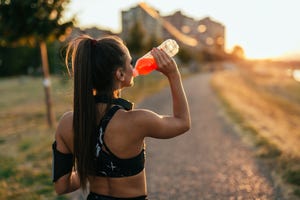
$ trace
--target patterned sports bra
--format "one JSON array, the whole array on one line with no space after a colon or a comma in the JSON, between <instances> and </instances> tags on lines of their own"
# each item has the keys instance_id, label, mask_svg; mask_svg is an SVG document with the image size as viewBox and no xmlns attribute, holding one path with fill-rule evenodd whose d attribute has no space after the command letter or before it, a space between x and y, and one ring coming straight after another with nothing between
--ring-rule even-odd
<instances>
[{"instance_id":1,"label":"patterned sports bra","mask_svg":"<svg viewBox=\"0 0 300 200\"><path fill-rule=\"evenodd\" d=\"M120 158L113 154L106 144L104 140L104 136L106 128L109 122L116 112L120 109L125 109L120 105L115 105L106 113L100 122L99 126L97 128L98 132L97 135L97 139L95 149L95 153L94 162L95 170L92 174L97 176L108 177L126 177L135 175L139 173L144 169L145 161L145 151L144 149L137 155L131 158L125 159Z\"/></svg>"}]
</instances>

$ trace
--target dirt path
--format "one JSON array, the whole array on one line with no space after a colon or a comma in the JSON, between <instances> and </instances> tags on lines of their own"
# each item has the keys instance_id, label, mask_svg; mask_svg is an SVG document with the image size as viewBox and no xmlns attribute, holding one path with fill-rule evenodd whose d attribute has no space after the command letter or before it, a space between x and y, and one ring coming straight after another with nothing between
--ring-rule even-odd
<instances>
[{"instance_id":1,"label":"dirt path","mask_svg":"<svg viewBox=\"0 0 300 200\"><path fill-rule=\"evenodd\" d=\"M146 164L149 198L152 200L156 199L187 200L232 200L239 199L243 200L247 199L282 199L279 189L274 187L267 169L254 157L254 153L251 148L244 144L235 132L232 126L225 119L218 101L209 84L210 78L210 74L200 74L186 80L184 84L188 98L191 110L192 122L192 127L189 132L176 138L167 140L147 139L147 159ZM140 108L148 108L162 114L166 114L171 113L170 90L166 89L147 99L137 106Z\"/></svg>"}]
</instances>

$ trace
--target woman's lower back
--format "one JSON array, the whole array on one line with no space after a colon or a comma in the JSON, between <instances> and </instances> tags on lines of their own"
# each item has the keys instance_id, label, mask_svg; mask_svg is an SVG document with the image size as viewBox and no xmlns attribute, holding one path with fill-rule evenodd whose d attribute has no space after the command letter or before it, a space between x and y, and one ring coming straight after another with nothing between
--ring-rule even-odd
<instances>
[{"instance_id":1,"label":"woman's lower back","mask_svg":"<svg viewBox=\"0 0 300 200\"><path fill-rule=\"evenodd\" d=\"M142 171L142 172L136 175L128 177L116 178L89 176L90 190L91 192L102 195L114 197L125 198L144 196L147 195L146 179L145 174L145 170Z\"/></svg>"}]
</instances>

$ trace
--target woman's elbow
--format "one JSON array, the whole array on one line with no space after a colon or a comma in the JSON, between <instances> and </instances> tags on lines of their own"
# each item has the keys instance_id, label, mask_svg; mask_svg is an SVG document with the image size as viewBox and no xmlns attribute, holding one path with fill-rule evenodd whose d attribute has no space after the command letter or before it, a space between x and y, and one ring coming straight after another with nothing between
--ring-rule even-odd
<instances>
[{"instance_id":1,"label":"woman's elbow","mask_svg":"<svg viewBox=\"0 0 300 200\"><path fill-rule=\"evenodd\" d=\"M55 191L57 195L61 195L66 194L65 190L63 190L60 188L55 188Z\"/></svg>"},{"instance_id":2,"label":"woman's elbow","mask_svg":"<svg viewBox=\"0 0 300 200\"><path fill-rule=\"evenodd\" d=\"M191 127L191 123L189 122L185 124L184 128L184 132L185 132L189 131Z\"/></svg>"},{"instance_id":3,"label":"woman's elbow","mask_svg":"<svg viewBox=\"0 0 300 200\"><path fill-rule=\"evenodd\" d=\"M56 183L55 182L54 187L55 191L57 195L62 195L68 193L68 188L62 184Z\"/></svg>"},{"instance_id":4,"label":"woman's elbow","mask_svg":"<svg viewBox=\"0 0 300 200\"><path fill-rule=\"evenodd\" d=\"M183 134L184 133L190 130L191 126L191 124L190 120L188 120L186 121L182 124L181 130Z\"/></svg>"},{"instance_id":5,"label":"woman's elbow","mask_svg":"<svg viewBox=\"0 0 300 200\"><path fill-rule=\"evenodd\" d=\"M178 125L177 128L177 133L180 135L186 133L191 127L191 122L189 118L184 118L186 119L181 119L177 125Z\"/></svg>"},{"instance_id":6,"label":"woman's elbow","mask_svg":"<svg viewBox=\"0 0 300 200\"><path fill-rule=\"evenodd\" d=\"M178 122L180 123L178 124L180 128L178 129L180 130L182 134L188 131L189 129L190 131L191 125L191 119L189 115L188 115L184 117L182 117Z\"/></svg>"}]
</instances>

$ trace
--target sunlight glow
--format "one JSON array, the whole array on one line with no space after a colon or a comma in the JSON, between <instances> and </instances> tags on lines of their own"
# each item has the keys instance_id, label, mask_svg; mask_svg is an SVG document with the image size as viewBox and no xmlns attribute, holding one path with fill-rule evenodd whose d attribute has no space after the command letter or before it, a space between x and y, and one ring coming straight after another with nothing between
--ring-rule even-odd
<instances>
[{"instance_id":1,"label":"sunlight glow","mask_svg":"<svg viewBox=\"0 0 300 200\"><path fill-rule=\"evenodd\" d=\"M206 42L209 44L216 42L218 44L225 44L226 51L230 52L234 46L241 46L244 50L246 58L265 58L292 57L300 59L300 28L299 24L300 14L299 10L300 4L299 0L276 1L272 0L247 0L243 1L235 0L229 0L225 1L213 0L208 1L200 0L196 1L192 0L178 1L180 0L173 0L172 2L157 0L144 0L143 2L159 11L159 14L163 16L170 15L179 10L180 10L187 16L199 20L207 16L221 23L225 26L225 38L213 40L208 38ZM72 0L69 6L69 10L65 14L66 18L70 17L77 13L77 25L81 27L88 27L95 26L102 28L110 29L117 32L121 30L121 12L142 3L137 0L116 0L112 1L96 0L87 0L83 1L77 0ZM200 33L204 33L208 30L206 26L200 24L197 28ZM180 31L184 33L190 32L184 25Z\"/></svg>"},{"instance_id":2,"label":"sunlight glow","mask_svg":"<svg viewBox=\"0 0 300 200\"><path fill-rule=\"evenodd\" d=\"M219 45L223 45L224 43L224 38L222 37L218 37L216 41L217 44Z\"/></svg>"}]
</instances>

